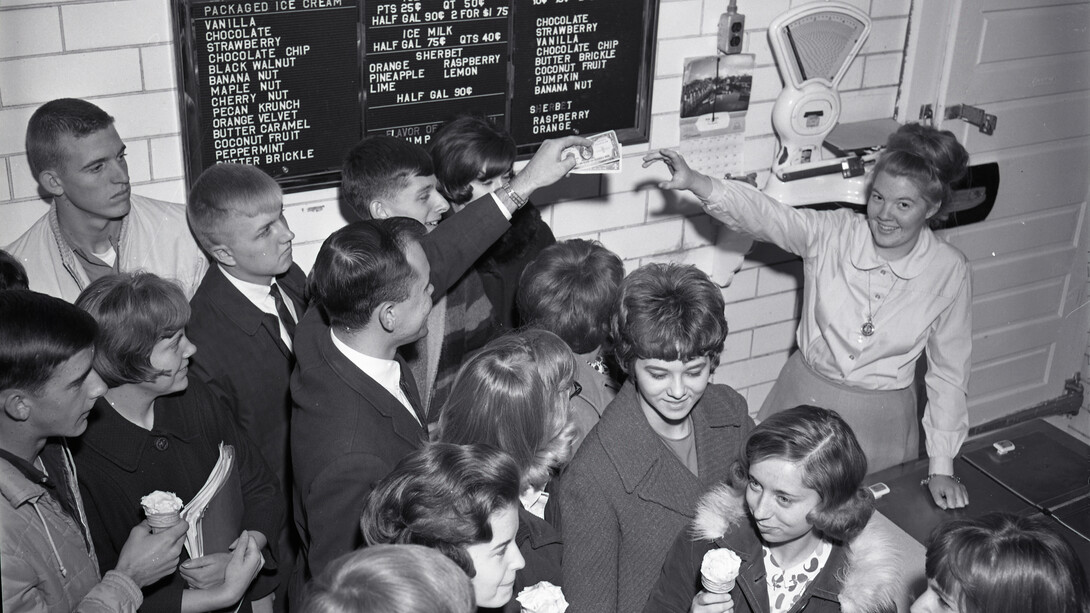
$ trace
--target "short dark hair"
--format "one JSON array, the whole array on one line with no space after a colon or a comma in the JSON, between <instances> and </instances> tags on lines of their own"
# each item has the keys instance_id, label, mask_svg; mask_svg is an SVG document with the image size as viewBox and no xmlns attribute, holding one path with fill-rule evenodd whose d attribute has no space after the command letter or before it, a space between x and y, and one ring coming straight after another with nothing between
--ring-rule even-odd
<instances>
[{"instance_id":1,"label":"short dark hair","mask_svg":"<svg viewBox=\"0 0 1090 613\"><path fill-rule=\"evenodd\" d=\"M527 265L521 276L517 295L518 313L526 325L544 329L557 334L576 353L587 353L605 344L609 334L610 318L624 274L623 264L619 257L595 241L573 239L554 244L542 250L534 260Z\"/></svg>"},{"instance_id":2,"label":"short dark hair","mask_svg":"<svg viewBox=\"0 0 1090 613\"><path fill-rule=\"evenodd\" d=\"M113 125L115 119L97 106L82 99L70 98L60 98L45 103L34 112L29 121L26 136L26 146L28 163L35 178L43 171L55 168L61 163L60 139L64 136L79 138L84 137Z\"/></svg>"},{"instance_id":3,"label":"short dark hair","mask_svg":"<svg viewBox=\"0 0 1090 613\"><path fill-rule=\"evenodd\" d=\"M575 359L569 347L557 336L545 330L528 329L494 339L466 361L459 370L448 398L440 414L439 440L457 444L482 443L495 446L510 454L519 466L523 487L541 488L570 459L576 430L572 420L569 391L573 386L576 367Z\"/></svg>"},{"instance_id":4,"label":"short dark hair","mask_svg":"<svg viewBox=\"0 0 1090 613\"><path fill-rule=\"evenodd\" d=\"M867 460L851 428L836 412L814 406L802 405L770 416L759 424L750 434L731 468L732 482L737 486L747 483L751 465L767 459L780 459L801 466L803 485L819 494L821 501L807 518L816 529L832 541L851 541L863 530L873 513L874 497L861 485L867 473Z\"/></svg>"},{"instance_id":5,"label":"short dark hair","mask_svg":"<svg viewBox=\"0 0 1090 613\"><path fill-rule=\"evenodd\" d=\"M26 271L22 264L14 257L4 250L0 250L0 291L12 289L28 289L29 285Z\"/></svg>"},{"instance_id":6,"label":"short dark hair","mask_svg":"<svg viewBox=\"0 0 1090 613\"><path fill-rule=\"evenodd\" d=\"M361 529L367 545L386 543L414 543L437 549L456 563L471 577L477 575L466 546L490 541L492 537L490 518L494 513L519 504L519 470L513 459L506 453L486 445L458 445L435 442L407 455L389 475L380 481L368 496L361 520Z\"/></svg>"},{"instance_id":7,"label":"short dark hair","mask_svg":"<svg viewBox=\"0 0 1090 613\"><path fill-rule=\"evenodd\" d=\"M165 373L151 366L150 357L157 342L171 336L184 328L190 317L190 307L181 288L177 283L146 272L132 272L101 277L87 286L74 303L89 313L98 323L100 331L96 344L94 367L108 387L113 388L121 385L149 381Z\"/></svg>"},{"instance_id":8,"label":"short dark hair","mask_svg":"<svg viewBox=\"0 0 1090 613\"><path fill-rule=\"evenodd\" d=\"M506 130L481 115L462 115L443 125L430 141L430 149L439 191L451 203L460 205L469 202L472 194L471 182L499 176L510 171L516 159L516 144Z\"/></svg>"},{"instance_id":9,"label":"short dark hair","mask_svg":"<svg viewBox=\"0 0 1090 613\"><path fill-rule=\"evenodd\" d=\"M187 217L195 235L205 249L210 251L213 246L223 243L222 233L226 221L235 216L251 217L263 212L282 209L282 190L275 180L257 167L245 164L219 163L204 170L197 179L190 190L187 207Z\"/></svg>"},{"instance_id":10,"label":"short dark hair","mask_svg":"<svg viewBox=\"0 0 1090 613\"><path fill-rule=\"evenodd\" d=\"M952 520L937 527L931 536L927 549L925 566L927 578L935 581L944 592L957 600L958 609L964 613L1087 613L1090 609L1090 588L1085 570L1072 546L1052 528L1044 518L1018 516L1005 513L990 513L979 517Z\"/></svg>"},{"instance_id":11,"label":"short dark hair","mask_svg":"<svg viewBox=\"0 0 1090 613\"><path fill-rule=\"evenodd\" d=\"M622 281L611 323L611 340L618 363L627 373L636 359L652 359L689 361L701 357L709 357L713 370L717 365L728 330L724 312L725 304L721 291L704 272L690 265L651 263L631 273Z\"/></svg>"},{"instance_id":12,"label":"short dark hair","mask_svg":"<svg viewBox=\"0 0 1090 613\"><path fill-rule=\"evenodd\" d=\"M86 349L93 348L97 333L97 325L92 317L82 310L58 298L22 289L0 290L0 390L18 389L37 394L53 374L56 367Z\"/></svg>"},{"instance_id":13,"label":"short dark hair","mask_svg":"<svg viewBox=\"0 0 1090 613\"><path fill-rule=\"evenodd\" d=\"M372 201L388 198L407 185L407 181L410 177L435 175L432 161L427 151L421 146L388 135L377 135L365 138L353 147L347 155L342 167L341 192L346 204L362 219L371 219L369 206Z\"/></svg>"},{"instance_id":14,"label":"short dark hair","mask_svg":"<svg viewBox=\"0 0 1090 613\"><path fill-rule=\"evenodd\" d=\"M866 195L869 200L874 178L882 172L909 179L929 202L938 203L940 207L949 204L952 196L951 185L963 177L968 170L969 154L952 132L921 124L905 124L889 136L886 144L866 182Z\"/></svg>"},{"instance_id":15,"label":"short dark hair","mask_svg":"<svg viewBox=\"0 0 1090 613\"><path fill-rule=\"evenodd\" d=\"M373 545L344 555L334 561L308 585L302 611L308 613L471 613L476 610L472 582L463 570L440 552L420 545L401 544L397 545Z\"/></svg>"},{"instance_id":16,"label":"short dark hair","mask_svg":"<svg viewBox=\"0 0 1090 613\"><path fill-rule=\"evenodd\" d=\"M396 217L382 220L373 219L351 223L331 234L320 248L308 280L309 293L325 312L331 324L351 329L360 329L370 322L374 310L384 302L401 302L407 299L414 273L406 257L406 251L409 243L418 243L425 233L423 225L409 218Z\"/></svg>"}]
</instances>

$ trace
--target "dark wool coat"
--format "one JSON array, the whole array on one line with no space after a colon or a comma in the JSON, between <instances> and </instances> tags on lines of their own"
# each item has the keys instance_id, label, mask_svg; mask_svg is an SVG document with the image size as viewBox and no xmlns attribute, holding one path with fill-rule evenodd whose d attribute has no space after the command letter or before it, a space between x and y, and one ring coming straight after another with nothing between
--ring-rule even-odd
<instances>
[{"instance_id":1,"label":"dark wool coat","mask_svg":"<svg viewBox=\"0 0 1090 613\"><path fill-rule=\"evenodd\" d=\"M688 613L693 599L701 588L701 564L705 553L716 548L730 548L742 559L735 588L731 592L735 613L766 613L770 610L762 545L745 511L742 495L724 485L708 493L701 501L696 519L691 528L679 534L663 566L662 572L643 613ZM809 613L876 613L880 611L896 611L896 599L904 590L904 579L900 570L902 564L891 534L880 523L873 521L847 546L834 545L825 566L811 582L791 610Z\"/></svg>"},{"instance_id":2,"label":"dark wool coat","mask_svg":"<svg viewBox=\"0 0 1090 613\"><path fill-rule=\"evenodd\" d=\"M625 384L586 438L560 481L560 505L564 543L564 591L571 606L568 613L630 613L643 608L675 536L693 519L699 497L727 477L730 466L753 425L744 399L727 385L710 385L691 413L696 440L699 480L685 467L652 429L638 405L637 392L631 380Z\"/></svg>"}]
</instances>

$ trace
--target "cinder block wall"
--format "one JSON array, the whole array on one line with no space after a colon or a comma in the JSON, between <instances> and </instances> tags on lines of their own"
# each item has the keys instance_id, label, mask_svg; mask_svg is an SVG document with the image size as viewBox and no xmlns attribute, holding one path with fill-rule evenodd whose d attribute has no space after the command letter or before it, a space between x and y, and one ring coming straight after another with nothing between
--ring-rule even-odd
<instances>
[{"instance_id":1,"label":"cinder block wall","mask_svg":"<svg viewBox=\"0 0 1090 613\"><path fill-rule=\"evenodd\" d=\"M181 203L185 193L169 0L0 0L0 246L9 243L47 210L27 166L24 143L26 121L39 104L57 97L89 98L116 117L118 130L127 145L131 177L137 193ZM726 10L727 0L661 0L650 143L625 148L624 172L618 175L573 177L533 197L558 238L580 237L597 239L623 257L629 270L650 261L686 261L709 271L714 266L716 226L693 202L663 194L652 186L665 176L661 168L642 169L638 159L651 148L676 147L679 141L678 116L684 58L714 54L719 14ZM801 271L797 260L768 245L758 244L724 293L731 331L716 379L741 391L756 411L792 348ZM894 117L912 0L850 0L874 19L871 36L841 84L842 122ZM746 15L746 51L757 56L744 156L746 169L766 176L775 144L770 122L771 108L781 86L765 34L772 18L800 2L784 0L738 0L739 10ZM346 222L333 189L288 195L287 216L297 235L296 260L307 270L323 238Z\"/></svg>"}]
</instances>

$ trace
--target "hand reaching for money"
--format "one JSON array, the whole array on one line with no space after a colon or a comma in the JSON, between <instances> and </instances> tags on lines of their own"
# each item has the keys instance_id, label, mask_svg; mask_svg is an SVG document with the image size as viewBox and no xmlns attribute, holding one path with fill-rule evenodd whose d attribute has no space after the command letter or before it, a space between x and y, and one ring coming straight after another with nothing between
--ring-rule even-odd
<instances>
[{"instance_id":1,"label":"hand reaching for money","mask_svg":"<svg viewBox=\"0 0 1090 613\"><path fill-rule=\"evenodd\" d=\"M592 142L589 146L573 146L565 148L561 153L561 158L570 157L577 163L570 173L575 174L588 174L617 173L621 171L621 161L622 149L616 134L613 130L586 137Z\"/></svg>"}]
</instances>

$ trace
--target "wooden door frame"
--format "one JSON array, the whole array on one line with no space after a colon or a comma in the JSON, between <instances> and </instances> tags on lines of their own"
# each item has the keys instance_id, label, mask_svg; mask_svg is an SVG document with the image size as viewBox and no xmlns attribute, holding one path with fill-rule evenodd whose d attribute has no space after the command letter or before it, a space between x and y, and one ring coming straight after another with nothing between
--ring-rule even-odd
<instances>
[{"instance_id":1,"label":"wooden door frame","mask_svg":"<svg viewBox=\"0 0 1090 613\"><path fill-rule=\"evenodd\" d=\"M900 92L896 107L896 118L900 123L919 122L921 106L931 104L936 114L944 112L944 102L948 88L948 77L953 59L949 52L957 29L957 21L963 3L959 0L913 0L909 22Z\"/></svg>"}]
</instances>

